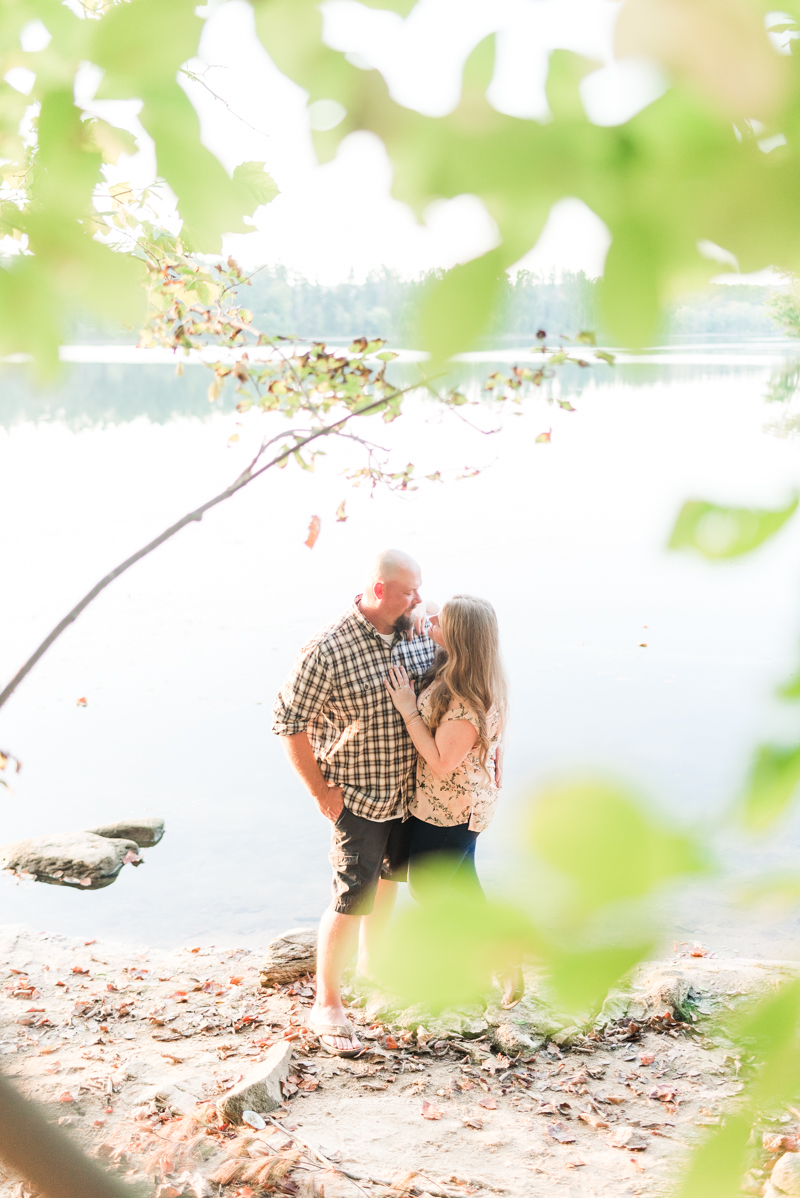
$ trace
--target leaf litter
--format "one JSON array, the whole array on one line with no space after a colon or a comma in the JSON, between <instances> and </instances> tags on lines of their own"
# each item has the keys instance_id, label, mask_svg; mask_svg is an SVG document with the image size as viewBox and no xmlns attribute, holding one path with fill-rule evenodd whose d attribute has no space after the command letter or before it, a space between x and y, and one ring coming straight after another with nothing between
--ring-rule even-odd
<instances>
[{"instance_id":1,"label":"leaf litter","mask_svg":"<svg viewBox=\"0 0 800 1198\"><path fill-rule=\"evenodd\" d=\"M146 1182L154 1198L218 1194L225 1198L272 1193L362 1197L370 1183L401 1193L447 1198L492 1191L528 1197L534 1175L537 1197L560 1193L572 1170L586 1166L614 1192L625 1192L641 1175L641 1157L675 1168L699 1135L735 1105L741 1063L687 1022L660 1009L648 1024L624 1018L559 1046L551 1042L516 1056L499 1047L491 1026L479 1036L432 1032L432 1023L368 1019L360 1006L347 1012L366 1048L355 1061L324 1056L303 1024L316 987L312 975L265 991L258 986L258 954L196 946L172 952L134 952L105 943L98 952L100 974L91 973L83 940L41 939L21 930L6 960L7 987L0 992L0 1048L22 1090L44 1103L84 1146L128 1180ZM238 1128L221 1121L216 1102L283 1040L294 1047L281 1107L271 1113L250 1111ZM758 1132L765 1166L797 1145L800 1117L781 1115ZM17 1180L0 1178L0 1198L20 1193ZM166 1052L155 1035L182 1042L178 1053ZM702 958L684 958L696 972L707 968ZM459 1172L448 1172L450 1152Z\"/></svg>"}]
</instances>

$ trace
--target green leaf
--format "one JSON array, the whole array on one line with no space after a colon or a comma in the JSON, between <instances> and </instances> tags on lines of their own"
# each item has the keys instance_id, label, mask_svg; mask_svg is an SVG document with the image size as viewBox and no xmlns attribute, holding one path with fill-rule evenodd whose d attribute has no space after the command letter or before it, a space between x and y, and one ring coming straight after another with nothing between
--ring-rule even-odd
<instances>
[{"instance_id":1,"label":"green leaf","mask_svg":"<svg viewBox=\"0 0 800 1198\"><path fill-rule=\"evenodd\" d=\"M614 944L570 952L554 953L550 963L548 978L559 1001L568 1011L579 1012L598 1009L613 986L640 961L649 957L658 946L658 935L629 944L618 945Z\"/></svg>"},{"instance_id":2,"label":"green leaf","mask_svg":"<svg viewBox=\"0 0 800 1198\"><path fill-rule=\"evenodd\" d=\"M746 826L753 830L762 830L779 818L787 809L800 783L800 746L787 748L778 746L763 745L758 748L742 803L743 816Z\"/></svg>"},{"instance_id":3,"label":"green leaf","mask_svg":"<svg viewBox=\"0 0 800 1198\"><path fill-rule=\"evenodd\" d=\"M534 802L529 834L532 846L540 859L570 879L575 903L582 911L594 910L607 903L642 898L670 879L684 875L706 873L709 866L699 842L652 816L639 799L621 789L598 781L588 780L553 786L542 792Z\"/></svg>"},{"instance_id":4,"label":"green leaf","mask_svg":"<svg viewBox=\"0 0 800 1198\"><path fill-rule=\"evenodd\" d=\"M685 503L679 514L669 541L669 549L691 548L711 560L727 559L745 554L756 548L776 533L794 513L799 503L796 495L785 508L775 510L752 508L723 507L704 501L692 500Z\"/></svg>"},{"instance_id":5,"label":"green leaf","mask_svg":"<svg viewBox=\"0 0 800 1198\"><path fill-rule=\"evenodd\" d=\"M479 338L488 321L502 288L504 273L503 255L497 250L493 250L479 258L455 267L433 284L421 303L418 315L420 335L423 346L430 354L434 369L458 352L471 348Z\"/></svg>"},{"instance_id":6,"label":"green leaf","mask_svg":"<svg viewBox=\"0 0 800 1198\"><path fill-rule=\"evenodd\" d=\"M98 21L92 23L94 31L89 50L90 59L105 71L98 93L100 98L125 98L141 96L153 87L158 89L172 82L179 67L196 54L203 23L196 14L194 0L132 0L128 3L115 5Z\"/></svg>"},{"instance_id":7,"label":"green leaf","mask_svg":"<svg viewBox=\"0 0 800 1198\"><path fill-rule=\"evenodd\" d=\"M279 190L271 176L267 173L263 162L252 161L243 163L236 167L233 173L233 181L241 185L258 206L269 203L279 194Z\"/></svg>"},{"instance_id":8,"label":"green leaf","mask_svg":"<svg viewBox=\"0 0 800 1198\"><path fill-rule=\"evenodd\" d=\"M360 0L360 2L367 7L391 11L398 13L403 16L407 16L416 5L417 0Z\"/></svg>"},{"instance_id":9,"label":"green leaf","mask_svg":"<svg viewBox=\"0 0 800 1198\"><path fill-rule=\"evenodd\" d=\"M473 1002L485 994L491 983L492 974L521 960L523 953L539 952L540 938L527 916L512 907L478 898L471 901L444 886L438 897L428 898L424 905L405 910L393 921L377 962L377 978L388 990L409 1004L422 1002L436 1010L445 1006ZM430 885L435 893L438 864L430 866ZM453 872L442 866L448 878Z\"/></svg>"},{"instance_id":10,"label":"green leaf","mask_svg":"<svg viewBox=\"0 0 800 1198\"><path fill-rule=\"evenodd\" d=\"M651 341L657 330L660 312L660 291L657 271L660 252L660 238L657 228L632 210L615 225L612 243L607 255L601 291L601 310L604 323L614 337L626 344L637 347L645 346Z\"/></svg>"}]
</instances>

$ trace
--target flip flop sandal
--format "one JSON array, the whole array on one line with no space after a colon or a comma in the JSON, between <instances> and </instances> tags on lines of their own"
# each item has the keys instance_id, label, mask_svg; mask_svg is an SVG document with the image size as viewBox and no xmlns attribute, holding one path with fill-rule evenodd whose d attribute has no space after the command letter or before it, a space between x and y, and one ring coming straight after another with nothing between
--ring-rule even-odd
<instances>
[{"instance_id":1,"label":"flip flop sandal","mask_svg":"<svg viewBox=\"0 0 800 1198\"><path fill-rule=\"evenodd\" d=\"M317 1037L320 1047L330 1054L345 1058L352 1058L358 1056L363 1050L363 1046L350 1049L338 1049L326 1043L323 1037L333 1038L338 1037L352 1039L356 1036L350 1023L338 1024L330 1024L318 1023L309 1021L307 1026L309 1031Z\"/></svg>"},{"instance_id":2,"label":"flip flop sandal","mask_svg":"<svg viewBox=\"0 0 800 1198\"><path fill-rule=\"evenodd\" d=\"M525 984L521 967L514 967L502 975L498 975L498 979L503 993L500 1006L504 1009L510 1009L516 1006L521 1000L525 992Z\"/></svg>"}]
</instances>

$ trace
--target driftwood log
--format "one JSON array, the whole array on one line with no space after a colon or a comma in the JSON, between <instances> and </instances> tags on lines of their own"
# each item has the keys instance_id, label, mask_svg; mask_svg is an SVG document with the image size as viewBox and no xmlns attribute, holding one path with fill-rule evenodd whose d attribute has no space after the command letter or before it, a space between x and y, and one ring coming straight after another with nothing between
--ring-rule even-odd
<instances>
[{"instance_id":1,"label":"driftwood log","mask_svg":"<svg viewBox=\"0 0 800 1198\"><path fill-rule=\"evenodd\" d=\"M295 929L285 933L271 941L268 946L266 955L260 969L260 984L265 988L294 981L306 974L316 972L316 955L317 933L316 929Z\"/></svg>"}]
</instances>

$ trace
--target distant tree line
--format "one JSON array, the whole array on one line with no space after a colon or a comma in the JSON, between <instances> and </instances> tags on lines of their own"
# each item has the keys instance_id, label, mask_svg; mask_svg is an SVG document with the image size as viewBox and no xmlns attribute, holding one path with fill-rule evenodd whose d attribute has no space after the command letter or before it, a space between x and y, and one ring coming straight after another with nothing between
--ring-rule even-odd
<instances>
[{"instance_id":1,"label":"distant tree line","mask_svg":"<svg viewBox=\"0 0 800 1198\"><path fill-rule=\"evenodd\" d=\"M415 345L414 316L422 292L443 273L431 272L417 280L403 280L396 272L385 268L372 272L363 283L350 282L327 286L297 277L281 266L265 268L252 277L251 287L241 289L241 301L253 312L258 327L273 335L289 330L307 337L346 338L358 335L383 336L397 344ZM541 328L551 337L572 336L583 330L594 330L605 341L598 315L599 281L587 277L583 272L565 272L558 278L522 270L506 282L504 301L496 314L484 343L532 341ZM780 332L768 304L774 290L765 286L716 284L705 291L682 299L669 310L668 320L661 335L665 337L725 336L774 336Z\"/></svg>"},{"instance_id":2,"label":"distant tree line","mask_svg":"<svg viewBox=\"0 0 800 1198\"><path fill-rule=\"evenodd\" d=\"M415 316L421 293L443 274L433 271L416 280L407 280L386 267L371 272L365 281L325 285L307 280L282 266L265 267L252 274L250 284L239 288L238 302L252 311L257 328L270 335L288 334L339 341L362 335L387 337L394 345L417 346ZM599 282L580 272L565 272L558 278L522 270L506 282L504 299L484 340L484 347L534 342L537 331L543 328L551 339L588 330L596 331L599 342L610 343L599 319ZM781 334L769 303L775 291L767 286L712 284L707 290L683 298L670 309L659 339L717 337L767 337ZM73 341L131 340L131 333L116 326L100 326L95 319L76 321L70 333Z\"/></svg>"}]
</instances>

